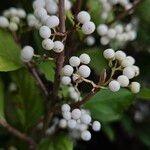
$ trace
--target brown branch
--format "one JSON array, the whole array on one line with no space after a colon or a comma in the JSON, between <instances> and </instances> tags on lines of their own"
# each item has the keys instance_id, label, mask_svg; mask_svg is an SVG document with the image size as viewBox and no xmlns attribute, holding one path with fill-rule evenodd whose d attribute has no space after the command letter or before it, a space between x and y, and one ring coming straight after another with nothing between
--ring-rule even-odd
<instances>
[{"instance_id":1,"label":"brown branch","mask_svg":"<svg viewBox=\"0 0 150 150\"><path fill-rule=\"evenodd\" d=\"M10 125L4 120L0 120L0 126L4 127L6 129L12 134L22 140L27 142L28 143L29 143L31 149L35 149L36 144L34 140L30 137L24 133L21 132Z\"/></svg>"},{"instance_id":2,"label":"brown branch","mask_svg":"<svg viewBox=\"0 0 150 150\"><path fill-rule=\"evenodd\" d=\"M114 23L119 20L121 20L125 17L139 5L145 0L137 0L132 4L134 5L130 8L126 10L122 13L119 15L113 20L106 24L109 25L110 25Z\"/></svg>"},{"instance_id":3,"label":"brown branch","mask_svg":"<svg viewBox=\"0 0 150 150\"><path fill-rule=\"evenodd\" d=\"M30 62L26 64L28 65L27 66L32 76L36 79L37 83L41 89L44 93L47 98L49 94L48 95L48 91L40 77L37 71Z\"/></svg>"}]
</instances>

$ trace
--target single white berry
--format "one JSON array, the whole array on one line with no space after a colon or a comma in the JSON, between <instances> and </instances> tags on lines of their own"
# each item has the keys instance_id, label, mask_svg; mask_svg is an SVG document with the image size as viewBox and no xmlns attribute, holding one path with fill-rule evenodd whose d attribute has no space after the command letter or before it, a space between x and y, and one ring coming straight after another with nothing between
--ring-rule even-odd
<instances>
[{"instance_id":1,"label":"single white berry","mask_svg":"<svg viewBox=\"0 0 150 150\"><path fill-rule=\"evenodd\" d=\"M68 120L68 123L67 124L70 129L74 129L75 128L77 124L76 120L72 119Z\"/></svg>"},{"instance_id":2,"label":"single white berry","mask_svg":"<svg viewBox=\"0 0 150 150\"><path fill-rule=\"evenodd\" d=\"M107 59L113 59L115 55L115 53L113 49L106 49L103 53L104 57Z\"/></svg>"},{"instance_id":3,"label":"single white berry","mask_svg":"<svg viewBox=\"0 0 150 150\"><path fill-rule=\"evenodd\" d=\"M79 99L79 95L75 90L71 92L70 91L70 96L74 101L78 101Z\"/></svg>"},{"instance_id":4,"label":"single white berry","mask_svg":"<svg viewBox=\"0 0 150 150\"><path fill-rule=\"evenodd\" d=\"M25 18L26 17L26 13L25 10L24 10L20 8L18 10L17 16L20 18Z\"/></svg>"},{"instance_id":5,"label":"single white berry","mask_svg":"<svg viewBox=\"0 0 150 150\"><path fill-rule=\"evenodd\" d=\"M86 130L82 132L81 135L82 140L87 141L89 141L91 138L91 133L88 131Z\"/></svg>"},{"instance_id":6,"label":"single white berry","mask_svg":"<svg viewBox=\"0 0 150 150\"><path fill-rule=\"evenodd\" d=\"M127 76L129 79L132 79L135 75L134 69L131 67L127 67L123 69L123 75Z\"/></svg>"},{"instance_id":7,"label":"single white berry","mask_svg":"<svg viewBox=\"0 0 150 150\"><path fill-rule=\"evenodd\" d=\"M39 32L40 36L45 39L48 39L51 35L51 31L49 27L45 26L41 26Z\"/></svg>"},{"instance_id":8,"label":"single white berry","mask_svg":"<svg viewBox=\"0 0 150 150\"><path fill-rule=\"evenodd\" d=\"M64 119L69 120L71 119L71 114L68 110L67 112L63 112L62 115Z\"/></svg>"},{"instance_id":9,"label":"single white berry","mask_svg":"<svg viewBox=\"0 0 150 150\"><path fill-rule=\"evenodd\" d=\"M2 16L0 16L0 27L5 28L9 26L9 22L7 18Z\"/></svg>"},{"instance_id":10,"label":"single white berry","mask_svg":"<svg viewBox=\"0 0 150 150\"><path fill-rule=\"evenodd\" d=\"M71 1L69 0L65 0L65 10L67 11L71 9L72 5Z\"/></svg>"},{"instance_id":11,"label":"single white berry","mask_svg":"<svg viewBox=\"0 0 150 150\"><path fill-rule=\"evenodd\" d=\"M134 31L131 31L127 33L128 36L130 41L132 41L136 39L137 35L138 34Z\"/></svg>"},{"instance_id":12,"label":"single white berry","mask_svg":"<svg viewBox=\"0 0 150 150\"><path fill-rule=\"evenodd\" d=\"M38 8L45 7L45 1L43 0L37 0L33 1L33 7L34 9Z\"/></svg>"},{"instance_id":13,"label":"single white berry","mask_svg":"<svg viewBox=\"0 0 150 150\"><path fill-rule=\"evenodd\" d=\"M81 113L80 109L74 109L71 114L72 118L76 120L80 118L81 117Z\"/></svg>"},{"instance_id":14,"label":"single white berry","mask_svg":"<svg viewBox=\"0 0 150 150\"><path fill-rule=\"evenodd\" d=\"M89 22L91 18L88 12L86 11L82 11L78 13L77 18L80 23L84 24L85 22Z\"/></svg>"},{"instance_id":15,"label":"single white berry","mask_svg":"<svg viewBox=\"0 0 150 150\"><path fill-rule=\"evenodd\" d=\"M78 67L80 64L80 59L78 57L74 56L72 56L69 60L70 65L73 67Z\"/></svg>"},{"instance_id":16,"label":"single white berry","mask_svg":"<svg viewBox=\"0 0 150 150\"><path fill-rule=\"evenodd\" d=\"M126 59L133 65L135 63L135 59L131 56L127 56Z\"/></svg>"},{"instance_id":17,"label":"single white berry","mask_svg":"<svg viewBox=\"0 0 150 150\"><path fill-rule=\"evenodd\" d=\"M71 82L71 78L67 76L63 76L61 79L61 83L64 85L69 85Z\"/></svg>"},{"instance_id":18,"label":"single white berry","mask_svg":"<svg viewBox=\"0 0 150 150\"><path fill-rule=\"evenodd\" d=\"M80 58L80 62L84 64L89 64L91 60L90 56L87 54L84 53L80 55L79 58Z\"/></svg>"},{"instance_id":19,"label":"single white berry","mask_svg":"<svg viewBox=\"0 0 150 150\"><path fill-rule=\"evenodd\" d=\"M131 66L133 69L135 73L135 76L138 76L140 74L140 70L138 66L132 65L134 66Z\"/></svg>"},{"instance_id":20,"label":"single white berry","mask_svg":"<svg viewBox=\"0 0 150 150\"><path fill-rule=\"evenodd\" d=\"M26 46L22 49L21 54L21 59L25 62L27 62L31 60L34 54L34 49L30 46Z\"/></svg>"},{"instance_id":21,"label":"single white berry","mask_svg":"<svg viewBox=\"0 0 150 150\"><path fill-rule=\"evenodd\" d=\"M120 51L116 51L115 54L115 59L119 60L120 61L121 61L126 58L126 54L122 51L118 50Z\"/></svg>"},{"instance_id":22,"label":"single white berry","mask_svg":"<svg viewBox=\"0 0 150 150\"><path fill-rule=\"evenodd\" d=\"M138 93L140 90L140 84L137 82L132 82L130 86L131 92L134 93Z\"/></svg>"},{"instance_id":23,"label":"single white berry","mask_svg":"<svg viewBox=\"0 0 150 150\"><path fill-rule=\"evenodd\" d=\"M101 125L99 121L94 121L92 125L92 129L95 131L100 131L101 127Z\"/></svg>"},{"instance_id":24,"label":"single white berry","mask_svg":"<svg viewBox=\"0 0 150 150\"><path fill-rule=\"evenodd\" d=\"M104 36L100 38L100 42L102 45L106 45L109 44L110 40L107 36Z\"/></svg>"},{"instance_id":25,"label":"single white berry","mask_svg":"<svg viewBox=\"0 0 150 150\"><path fill-rule=\"evenodd\" d=\"M119 25L116 25L114 29L115 29L116 33L119 34L123 32L123 26L121 24L117 24Z\"/></svg>"},{"instance_id":26,"label":"single white berry","mask_svg":"<svg viewBox=\"0 0 150 150\"><path fill-rule=\"evenodd\" d=\"M88 66L84 65L81 65L79 68L79 73L82 77L87 78L90 76L91 70Z\"/></svg>"},{"instance_id":27,"label":"single white berry","mask_svg":"<svg viewBox=\"0 0 150 150\"><path fill-rule=\"evenodd\" d=\"M67 76L71 76L72 75L74 70L72 66L68 65L65 65L62 69L62 71L63 75Z\"/></svg>"},{"instance_id":28,"label":"single white berry","mask_svg":"<svg viewBox=\"0 0 150 150\"><path fill-rule=\"evenodd\" d=\"M109 88L112 92L116 92L119 91L120 87L120 85L118 81L113 80L113 82L112 80L109 84Z\"/></svg>"},{"instance_id":29,"label":"single white berry","mask_svg":"<svg viewBox=\"0 0 150 150\"><path fill-rule=\"evenodd\" d=\"M87 114L82 114L81 117L81 121L85 124L90 124L91 120L91 116Z\"/></svg>"},{"instance_id":30,"label":"single white berry","mask_svg":"<svg viewBox=\"0 0 150 150\"><path fill-rule=\"evenodd\" d=\"M104 24L100 24L97 28L97 31L100 36L106 35L108 31L108 26Z\"/></svg>"},{"instance_id":31,"label":"single white berry","mask_svg":"<svg viewBox=\"0 0 150 150\"><path fill-rule=\"evenodd\" d=\"M47 12L51 15L53 15L57 13L58 9L57 3L54 1L47 1L46 4L46 8Z\"/></svg>"},{"instance_id":32,"label":"single white berry","mask_svg":"<svg viewBox=\"0 0 150 150\"><path fill-rule=\"evenodd\" d=\"M123 61L122 59L121 66L123 67L127 67L132 66L132 64L126 57Z\"/></svg>"},{"instance_id":33,"label":"single white berry","mask_svg":"<svg viewBox=\"0 0 150 150\"><path fill-rule=\"evenodd\" d=\"M83 33L87 35L93 33L95 30L95 24L93 22L89 21L87 22L86 22L83 24L81 29Z\"/></svg>"},{"instance_id":34,"label":"single white berry","mask_svg":"<svg viewBox=\"0 0 150 150\"><path fill-rule=\"evenodd\" d=\"M63 51L64 49L64 44L60 41L55 41L54 44L54 49L53 47L54 52L59 53Z\"/></svg>"},{"instance_id":35,"label":"single white berry","mask_svg":"<svg viewBox=\"0 0 150 150\"><path fill-rule=\"evenodd\" d=\"M63 104L61 107L62 112L69 112L71 109L69 105L67 104Z\"/></svg>"},{"instance_id":36,"label":"single white berry","mask_svg":"<svg viewBox=\"0 0 150 150\"><path fill-rule=\"evenodd\" d=\"M40 19L46 15L47 15L47 12L44 8L40 7L38 8L36 8L34 13L37 18Z\"/></svg>"},{"instance_id":37,"label":"single white berry","mask_svg":"<svg viewBox=\"0 0 150 150\"><path fill-rule=\"evenodd\" d=\"M95 42L95 38L92 36L88 36L85 40L86 44L89 46L93 46Z\"/></svg>"},{"instance_id":38,"label":"single white berry","mask_svg":"<svg viewBox=\"0 0 150 150\"><path fill-rule=\"evenodd\" d=\"M116 35L116 31L114 29L110 29L107 31L107 35L110 39L114 39Z\"/></svg>"},{"instance_id":39,"label":"single white berry","mask_svg":"<svg viewBox=\"0 0 150 150\"><path fill-rule=\"evenodd\" d=\"M11 21L17 24L21 23L20 22L20 18L16 16L13 16L11 19Z\"/></svg>"},{"instance_id":40,"label":"single white berry","mask_svg":"<svg viewBox=\"0 0 150 150\"><path fill-rule=\"evenodd\" d=\"M18 29L18 25L14 22L10 22L9 27L7 27L11 30L9 31L17 31Z\"/></svg>"},{"instance_id":41,"label":"single white berry","mask_svg":"<svg viewBox=\"0 0 150 150\"><path fill-rule=\"evenodd\" d=\"M80 131L84 131L88 129L88 125L84 124L79 123L81 124L79 124L79 129Z\"/></svg>"},{"instance_id":42,"label":"single white berry","mask_svg":"<svg viewBox=\"0 0 150 150\"><path fill-rule=\"evenodd\" d=\"M129 81L128 77L127 77L124 75L120 75L117 79L117 80L119 83L121 87L127 87L129 85Z\"/></svg>"},{"instance_id":43,"label":"single white berry","mask_svg":"<svg viewBox=\"0 0 150 150\"><path fill-rule=\"evenodd\" d=\"M62 128L66 128L67 126L67 121L65 119L61 119L59 122L59 127Z\"/></svg>"},{"instance_id":44,"label":"single white berry","mask_svg":"<svg viewBox=\"0 0 150 150\"><path fill-rule=\"evenodd\" d=\"M58 26L59 24L59 18L57 16L53 15L54 16L49 16L46 21L46 25L50 28L53 28Z\"/></svg>"},{"instance_id":45,"label":"single white berry","mask_svg":"<svg viewBox=\"0 0 150 150\"><path fill-rule=\"evenodd\" d=\"M52 50L54 47L54 42L50 39L44 39L42 42L42 47L46 50Z\"/></svg>"},{"instance_id":46,"label":"single white berry","mask_svg":"<svg viewBox=\"0 0 150 150\"><path fill-rule=\"evenodd\" d=\"M9 7L10 16L16 16L17 14L18 13L16 8L12 7L10 9Z\"/></svg>"}]
</instances>

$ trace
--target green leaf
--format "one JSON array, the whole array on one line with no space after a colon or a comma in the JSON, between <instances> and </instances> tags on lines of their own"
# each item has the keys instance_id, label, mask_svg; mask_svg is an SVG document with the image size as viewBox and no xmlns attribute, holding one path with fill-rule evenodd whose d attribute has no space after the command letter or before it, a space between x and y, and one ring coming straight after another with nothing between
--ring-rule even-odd
<instances>
[{"instance_id":1,"label":"green leaf","mask_svg":"<svg viewBox=\"0 0 150 150\"><path fill-rule=\"evenodd\" d=\"M39 119L43 114L43 103L44 99L35 81L31 75L25 70L23 69L21 69L12 73L12 78L13 82L17 84L18 89L18 93L17 93L12 97L15 104L18 117L21 123L25 130L27 130L31 128Z\"/></svg>"},{"instance_id":2,"label":"green leaf","mask_svg":"<svg viewBox=\"0 0 150 150\"><path fill-rule=\"evenodd\" d=\"M22 67L22 63L20 59L20 48L15 42L10 34L1 30L0 31L0 40L1 38L0 45L0 71L10 71L18 69L21 67Z\"/></svg>"},{"instance_id":3,"label":"green leaf","mask_svg":"<svg viewBox=\"0 0 150 150\"><path fill-rule=\"evenodd\" d=\"M96 119L101 121L106 122L114 121L120 119L121 116L124 110L128 108L133 102L134 98L134 95L132 93L125 89L121 89L120 91L114 93L109 90L102 90L95 95L90 101L85 104L85 108L89 109L91 111L92 115L92 117Z\"/></svg>"},{"instance_id":4,"label":"green leaf","mask_svg":"<svg viewBox=\"0 0 150 150\"><path fill-rule=\"evenodd\" d=\"M40 72L44 74L47 80L52 81L54 80L54 69L55 65L54 62L50 61L45 61L47 62L41 62L38 66Z\"/></svg>"},{"instance_id":5,"label":"green leaf","mask_svg":"<svg viewBox=\"0 0 150 150\"><path fill-rule=\"evenodd\" d=\"M150 100L150 89L146 88L144 89L143 89L137 94L137 98L139 98L145 100Z\"/></svg>"},{"instance_id":6,"label":"green leaf","mask_svg":"<svg viewBox=\"0 0 150 150\"><path fill-rule=\"evenodd\" d=\"M4 115L4 93L3 84L1 78L0 79L0 119L4 119L5 118Z\"/></svg>"},{"instance_id":7,"label":"green leaf","mask_svg":"<svg viewBox=\"0 0 150 150\"><path fill-rule=\"evenodd\" d=\"M102 129L103 131L106 135L110 141L114 141L115 139L115 135L114 130L110 125L104 124L103 128Z\"/></svg>"},{"instance_id":8,"label":"green leaf","mask_svg":"<svg viewBox=\"0 0 150 150\"><path fill-rule=\"evenodd\" d=\"M52 136L49 138L43 139L40 144L38 150L73 150L73 143L69 137L67 135L63 134L59 134L59 135Z\"/></svg>"}]
</instances>

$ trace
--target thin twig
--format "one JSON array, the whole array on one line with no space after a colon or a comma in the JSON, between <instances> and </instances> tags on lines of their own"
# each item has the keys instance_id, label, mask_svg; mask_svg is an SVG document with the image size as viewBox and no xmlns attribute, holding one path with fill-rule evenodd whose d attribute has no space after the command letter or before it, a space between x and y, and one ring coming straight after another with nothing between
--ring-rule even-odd
<instances>
[{"instance_id":1,"label":"thin twig","mask_svg":"<svg viewBox=\"0 0 150 150\"><path fill-rule=\"evenodd\" d=\"M47 98L49 94L48 95L48 91L40 77L37 71L30 62L26 64L28 65L27 66L29 70L30 71L32 76L36 79L37 83L41 89L44 93Z\"/></svg>"},{"instance_id":2,"label":"thin twig","mask_svg":"<svg viewBox=\"0 0 150 150\"><path fill-rule=\"evenodd\" d=\"M24 133L20 132L20 131L13 127L4 120L0 120L0 126L4 127L6 129L12 134L22 140L27 142L28 143L29 143L31 149L35 149L36 144L34 140L30 137Z\"/></svg>"},{"instance_id":3,"label":"thin twig","mask_svg":"<svg viewBox=\"0 0 150 150\"><path fill-rule=\"evenodd\" d=\"M130 8L126 10L122 13L119 15L113 20L106 24L109 25L110 25L114 23L119 20L121 20L125 17L133 10L140 4L145 0L137 0L132 4L134 5Z\"/></svg>"}]
</instances>

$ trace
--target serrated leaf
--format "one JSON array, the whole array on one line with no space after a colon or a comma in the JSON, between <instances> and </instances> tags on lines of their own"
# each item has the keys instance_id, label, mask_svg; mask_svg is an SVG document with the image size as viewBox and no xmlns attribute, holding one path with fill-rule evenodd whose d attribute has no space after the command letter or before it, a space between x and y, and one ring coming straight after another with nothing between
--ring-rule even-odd
<instances>
[{"instance_id":1,"label":"serrated leaf","mask_svg":"<svg viewBox=\"0 0 150 150\"><path fill-rule=\"evenodd\" d=\"M39 119L43 114L43 99L44 99L35 81L31 75L25 70L23 69L21 69L12 73L12 78L13 82L17 84L18 89L18 93L17 93L12 97L15 104L18 117L21 123L25 130L27 130L31 128Z\"/></svg>"},{"instance_id":2,"label":"serrated leaf","mask_svg":"<svg viewBox=\"0 0 150 150\"><path fill-rule=\"evenodd\" d=\"M106 122L114 121L120 119L121 116L124 110L126 109L133 103L134 99L134 95L132 93L125 89L121 89L120 91L114 93L109 90L102 90L95 95L91 100L86 103L84 107L90 110L91 113L93 118L94 118L101 121Z\"/></svg>"},{"instance_id":3,"label":"serrated leaf","mask_svg":"<svg viewBox=\"0 0 150 150\"><path fill-rule=\"evenodd\" d=\"M52 81L54 80L54 69L55 65L54 62L50 61L45 61L47 62L42 62L39 64L38 65L39 71L44 74L47 80Z\"/></svg>"},{"instance_id":4,"label":"serrated leaf","mask_svg":"<svg viewBox=\"0 0 150 150\"><path fill-rule=\"evenodd\" d=\"M0 119L4 119L5 118L4 115L4 95L3 84L1 78L0 79Z\"/></svg>"},{"instance_id":5,"label":"serrated leaf","mask_svg":"<svg viewBox=\"0 0 150 150\"><path fill-rule=\"evenodd\" d=\"M21 66L22 68L22 63L20 59L20 48L15 42L10 34L1 30L0 31L0 40L1 38L0 45L0 71L12 71L20 68Z\"/></svg>"},{"instance_id":6,"label":"serrated leaf","mask_svg":"<svg viewBox=\"0 0 150 150\"><path fill-rule=\"evenodd\" d=\"M59 135L52 136L49 138L43 139L40 144L38 150L73 150L73 143L69 137L67 135L63 134L59 134Z\"/></svg>"},{"instance_id":7,"label":"serrated leaf","mask_svg":"<svg viewBox=\"0 0 150 150\"><path fill-rule=\"evenodd\" d=\"M150 100L150 89L146 88L144 89L143 89L137 94L137 98L139 98L145 100Z\"/></svg>"}]
</instances>

